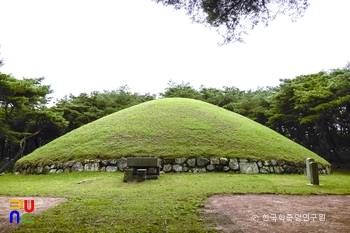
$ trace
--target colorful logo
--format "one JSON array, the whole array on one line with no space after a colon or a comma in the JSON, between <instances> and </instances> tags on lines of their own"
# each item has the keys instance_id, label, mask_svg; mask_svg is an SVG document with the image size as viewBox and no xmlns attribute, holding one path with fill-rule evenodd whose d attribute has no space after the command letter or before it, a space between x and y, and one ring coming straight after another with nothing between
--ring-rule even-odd
<instances>
[{"instance_id":1,"label":"colorful logo","mask_svg":"<svg viewBox=\"0 0 350 233\"><path fill-rule=\"evenodd\" d=\"M21 219L21 222L26 223L33 224L34 222L34 214L31 212L33 212L35 208L34 204L34 200L30 200L30 206L28 206L29 201L28 200L24 200L24 206L23 206L23 202L20 200L10 200L10 210L12 210L10 213L9 219L10 223L13 223L14 217L15 216L16 223L20 223L20 221ZM24 211L27 212L20 215L20 214L18 210L23 209L21 208L24 207Z\"/></svg>"}]
</instances>

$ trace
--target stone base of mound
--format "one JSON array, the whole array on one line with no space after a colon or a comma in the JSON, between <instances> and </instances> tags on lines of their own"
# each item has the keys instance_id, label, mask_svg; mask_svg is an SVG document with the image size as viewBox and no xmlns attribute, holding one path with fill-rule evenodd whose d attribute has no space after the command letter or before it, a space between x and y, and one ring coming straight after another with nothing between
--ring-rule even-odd
<instances>
[{"instance_id":1,"label":"stone base of mound","mask_svg":"<svg viewBox=\"0 0 350 233\"><path fill-rule=\"evenodd\" d=\"M302 174L306 173L306 166L305 162L287 161L280 159L263 160L253 159L225 158L211 157L213 158L176 158L172 159L164 158L166 159L160 158L160 170L166 173L171 172L188 172L193 173L216 172L229 172L251 174ZM38 174L79 172L86 171L86 172L93 171L115 172L119 171L123 172L127 167L127 158L118 158L120 159L98 160L100 159L88 160L84 160L84 162L75 161L73 160L65 163L59 162L53 162L49 164L43 164L41 163L33 165L25 163L16 165L14 171L17 174ZM331 166L318 163L318 169L320 174L331 174Z\"/></svg>"}]
</instances>

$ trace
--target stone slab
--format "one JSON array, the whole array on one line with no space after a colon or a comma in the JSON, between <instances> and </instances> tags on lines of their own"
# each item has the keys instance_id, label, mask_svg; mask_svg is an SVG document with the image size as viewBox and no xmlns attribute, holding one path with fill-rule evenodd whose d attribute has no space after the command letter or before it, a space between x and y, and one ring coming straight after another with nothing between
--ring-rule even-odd
<instances>
[{"instance_id":1,"label":"stone slab","mask_svg":"<svg viewBox=\"0 0 350 233\"><path fill-rule=\"evenodd\" d=\"M152 157L128 157L127 160L127 166L130 167L158 167L160 166L160 162L158 158Z\"/></svg>"}]
</instances>

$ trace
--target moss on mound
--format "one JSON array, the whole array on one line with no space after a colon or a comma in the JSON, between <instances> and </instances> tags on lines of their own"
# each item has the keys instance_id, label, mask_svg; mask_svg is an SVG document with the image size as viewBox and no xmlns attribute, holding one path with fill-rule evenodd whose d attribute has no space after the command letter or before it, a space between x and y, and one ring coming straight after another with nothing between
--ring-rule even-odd
<instances>
[{"instance_id":1,"label":"moss on mound","mask_svg":"<svg viewBox=\"0 0 350 233\"><path fill-rule=\"evenodd\" d=\"M51 142L19 160L17 163L45 163L58 161L65 162L70 160L81 161L85 159L107 159L131 156L156 156L164 158L187 157L203 157L252 158L264 160L269 159L283 159L287 161L305 161L306 158L311 157L321 164L330 164L314 153L286 138L274 131L247 118L219 107L198 100L179 98L167 98L147 102L128 108L102 118L79 128Z\"/></svg>"}]
</instances>

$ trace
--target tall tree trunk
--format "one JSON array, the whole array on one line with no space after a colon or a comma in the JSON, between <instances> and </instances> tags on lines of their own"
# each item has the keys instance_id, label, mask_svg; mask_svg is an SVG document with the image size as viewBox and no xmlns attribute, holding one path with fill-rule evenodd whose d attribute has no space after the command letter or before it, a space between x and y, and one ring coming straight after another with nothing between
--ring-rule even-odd
<instances>
[{"instance_id":1,"label":"tall tree trunk","mask_svg":"<svg viewBox=\"0 0 350 233\"><path fill-rule=\"evenodd\" d=\"M36 132L28 136L23 137L19 144L20 148L13 158L2 167L0 168L0 172L7 166L9 165L12 160L16 160L19 157L23 157L23 154L26 146L27 140L36 135L41 131L41 129Z\"/></svg>"},{"instance_id":2,"label":"tall tree trunk","mask_svg":"<svg viewBox=\"0 0 350 233\"><path fill-rule=\"evenodd\" d=\"M5 145L5 141L4 139L0 137L0 161L4 160L6 155L5 153L6 149L5 147L6 143Z\"/></svg>"}]
</instances>

